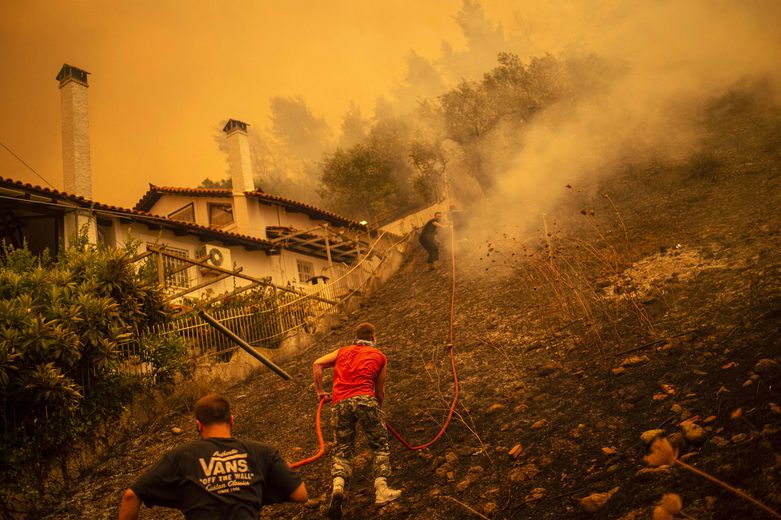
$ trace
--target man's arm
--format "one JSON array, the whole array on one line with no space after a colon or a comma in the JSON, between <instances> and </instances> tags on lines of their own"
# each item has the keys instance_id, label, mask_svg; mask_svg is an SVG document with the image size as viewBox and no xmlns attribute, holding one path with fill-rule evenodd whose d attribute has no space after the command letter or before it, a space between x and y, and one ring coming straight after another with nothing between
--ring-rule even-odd
<instances>
[{"instance_id":1,"label":"man's arm","mask_svg":"<svg viewBox=\"0 0 781 520\"><path fill-rule=\"evenodd\" d=\"M384 386L387 375L387 364L381 370L375 382L375 396L377 400L380 407L382 407L383 402L384 398Z\"/></svg>"},{"instance_id":2,"label":"man's arm","mask_svg":"<svg viewBox=\"0 0 781 520\"><path fill-rule=\"evenodd\" d=\"M290 494L289 499L292 502L306 502L308 499L308 493L306 489L305 484L303 482Z\"/></svg>"},{"instance_id":3,"label":"man's arm","mask_svg":"<svg viewBox=\"0 0 781 520\"><path fill-rule=\"evenodd\" d=\"M141 505L141 501L140 499L133 490L128 488L123 495L121 500L118 519L121 520L136 520L138 517Z\"/></svg>"},{"instance_id":4,"label":"man's arm","mask_svg":"<svg viewBox=\"0 0 781 520\"><path fill-rule=\"evenodd\" d=\"M326 368L330 368L334 366L339 352L338 349L321 357L314 361L313 366L313 374L315 390L319 400L328 395L322 388L323 380L323 370Z\"/></svg>"}]
</instances>

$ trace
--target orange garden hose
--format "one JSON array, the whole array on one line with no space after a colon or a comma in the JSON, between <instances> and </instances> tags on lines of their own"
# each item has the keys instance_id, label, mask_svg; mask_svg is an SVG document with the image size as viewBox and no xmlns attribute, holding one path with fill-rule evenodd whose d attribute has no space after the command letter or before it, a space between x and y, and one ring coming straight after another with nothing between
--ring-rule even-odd
<instances>
[{"instance_id":1,"label":"orange garden hose","mask_svg":"<svg viewBox=\"0 0 781 520\"><path fill-rule=\"evenodd\" d=\"M449 352L454 382L454 397L445 422L440 430L434 438L423 444L414 446L409 443L394 430L390 423L386 422L387 430L408 449L415 451L424 449L432 445L443 436L451 421L458 399L459 387L454 354L454 330L455 308L456 281L455 260L455 240L452 222L450 226L451 250L451 293L449 343ZM316 454L306 459L289 464L292 469L311 463L321 457L325 450L321 424L321 411L326 398L322 398L319 403L316 416L316 429L320 448Z\"/></svg>"},{"instance_id":2,"label":"orange garden hose","mask_svg":"<svg viewBox=\"0 0 781 520\"><path fill-rule=\"evenodd\" d=\"M450 423L457 403L459 387L454 355L454 330L455 308L456 282L455 257L455 242L453 224L451 221L450 227L451 249L451 295L450 314L449 337L449 352L454 382L454 397L450 407L447 419L438 433L433 439L426 443L416 446L411 445L396 432L387 421L386 426L396 439L400 441L406 448L415 451L424 449L432 445L444 434Z\"/></svg>"},{"instance_id":3,"label":"orange garden hose","mask_svg":"<svg viewBox=\"0 0 781 520\"><path fill-rule=\"evenodd\" d=\"M290 468L296 468L310 463L318 459L324 454L325 448L321 425L321 411L326 399L322 398L319 403L316 415L316 428L319 445L319 451L311 457L290 464Z\"/></svg>"}]
</instances>

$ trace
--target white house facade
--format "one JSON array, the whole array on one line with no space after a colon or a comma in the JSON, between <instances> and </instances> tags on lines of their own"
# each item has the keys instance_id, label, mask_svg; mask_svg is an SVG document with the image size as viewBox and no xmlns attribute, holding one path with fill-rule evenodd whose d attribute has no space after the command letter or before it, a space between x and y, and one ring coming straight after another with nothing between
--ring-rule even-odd
<instances>
[{"instance_id":1,"label":"white house facade","mask_svg":"<svg viewBox=\"0 0 781 520\"><path fill-rule=\"evenodd\" d=\"M313 206L263 192L254 186L246 123L231 118L225 126L229 147L229 168L233 187L229 189L180 188L151 185L132 210L92 201L87 100L88 72L66 64L57 75L62 95L64 191L32 185L0 176L0 239L18 246L25 242L36 253L46 249L54 252L78 230L86 231L89 240L117 247L132 241L141 242L140 251L164 249L168 255L201 262L218 269L207 269L166 256L165 282L173 291L191 289L216 293L230 291L248 282L233 276L220 277L220 271L239 271L248 277L269 279L275 285L302 286L339 277L367 251L373 237L364 224Z\"/></svg>"}]
</instances>

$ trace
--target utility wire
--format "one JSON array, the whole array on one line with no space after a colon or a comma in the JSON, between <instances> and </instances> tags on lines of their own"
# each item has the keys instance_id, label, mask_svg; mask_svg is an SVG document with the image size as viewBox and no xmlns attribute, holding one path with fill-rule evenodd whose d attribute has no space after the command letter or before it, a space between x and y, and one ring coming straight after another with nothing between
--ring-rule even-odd
<instances>
[{"instance_id":1,"label":"utility wire","mask_svg":"<svg viewBox=\"0 0 781 520\"><path fill-rule=\"evenodd\" d=\"M31 171L39 178L53 189L57 190L51 183L40 174L31 166L0 140L0 145L4 148L15 158Z\"/></svg>"}]
</instances>

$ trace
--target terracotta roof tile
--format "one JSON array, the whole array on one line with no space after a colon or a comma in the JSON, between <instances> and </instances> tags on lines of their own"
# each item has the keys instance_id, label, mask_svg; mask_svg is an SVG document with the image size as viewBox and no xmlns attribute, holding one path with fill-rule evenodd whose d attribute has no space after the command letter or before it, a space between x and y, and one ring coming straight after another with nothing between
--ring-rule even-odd
<instances>
[{"instance_id":1,"label":"terracotta roof tile","mask_svg":"<svg viewBox=\"0 0 781 520\"><path fill-rule=\"evenodd\" d=\"M56 198L73 203L79 207L134 217L146 223L153 223L170 228L185 229L198 235L231 241L238 241L247 244L260 245L264 249L270 249L274 247L272 243L267 240L247 235L231 232L223 231L213 228L193 223L176 220L146 212L139 209L132 209L96 202L86 198L57 190L7 178L0 177L0 186L27 191Z\"/></svg>"},{"instance_id":2,"label":"terracotta roof tile","mask_svg":"<svg viewBox=\"0 0 781 520\"><path fill-rule=\"evenodd\" d=\"M283 197L269 194L260 190L246 192L247 197L252 197L271 204L280 205L293 211L303 212L315 217L338 225L361 228L365 228L365 226L356 221L329 211L304 203ZM176 195L210 197L231 197L233 192L229 189L196 188L161 186L157 186L150 183L149 188L136 205L134 209L147 211L152 208L162 195Z\"/></svg>"}]
</instances>

